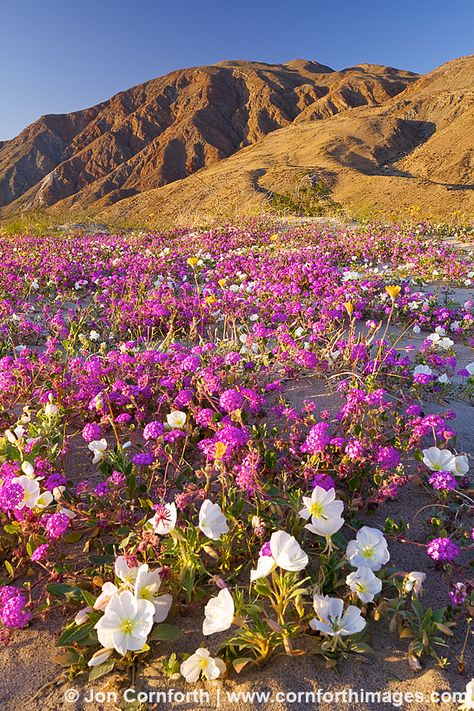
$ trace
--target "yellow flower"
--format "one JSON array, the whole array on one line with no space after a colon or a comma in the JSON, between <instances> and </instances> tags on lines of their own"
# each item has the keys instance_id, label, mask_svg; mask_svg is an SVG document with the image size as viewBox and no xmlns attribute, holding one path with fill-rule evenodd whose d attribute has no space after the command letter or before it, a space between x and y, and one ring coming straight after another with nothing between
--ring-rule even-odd
<instances>
[{"instance_id":1,"label":"yellow flower","mask_svg":"<svg viewBox=\"0 0 474 711\"><path fill-rule=\"evenodd\" d=\"M349 301L345 301L344 304L346 310L349 316L352 316L353 310L353 304Z\"/></svg>"},{"instance_id":2,"label":"yellow flower","mask_svg":"<svg viewBox=\"0 0 474 711\"><path fill-rule=\"evenodd\" d=\"M227 449L227 445L224 443L220 441L216 443L215 450L215 459L219 460L223 458L225 454Z\"/></svg>"},{"instance_id":3,"label":"yellow flower","mask_svg":"<svg viewBox=\"0 0 474 711\"><path fill-rule=\"evenodd\" d=\"M277 240L279 236L278 233L275 233L271 235L270 238L271 241L275 241Z\"/></svg>"},{"instance_id":4,"label":"yellow flower","mask_svg":"<svg viewBox=\"0 0 474 711\"><path fill-rule=\"evenodd\" d=\"M218 281L218 285L222 288L226 285L227 281L227 279L225 278L223 278Z\"/></svg>"},{"instance_id":5,"label":"yellow flower","mask_svg":"<svg viewBox=\"0 0 474 711\"><path fill-rule=\"evenodd\" d=\"M195 257L190 257L187 259L187 263L193 268L194 268L199 260Z\"/></svg>"},{"instance_id":6,"label":"yellow flower","mask_svg":"<svg viewBox=\"0 0 474 711\"><path fill-rule=\"evenodd\" d=\"M213 305L211 304L215 303L216 299L214 295L210 295L205 297L205 300L208 305Z\"/></svg>"},{"instance_id":7,"label":"yellow flower","mask_svg":"<svg viewBox=\"0 0 474 711\"><path fill-rule=\"evenodd\" d=\"M400 292L402 288L398 285L391 285L385 287L385 290L390 297L393 302L395 298Z\"/></svg>"}]
</instances>

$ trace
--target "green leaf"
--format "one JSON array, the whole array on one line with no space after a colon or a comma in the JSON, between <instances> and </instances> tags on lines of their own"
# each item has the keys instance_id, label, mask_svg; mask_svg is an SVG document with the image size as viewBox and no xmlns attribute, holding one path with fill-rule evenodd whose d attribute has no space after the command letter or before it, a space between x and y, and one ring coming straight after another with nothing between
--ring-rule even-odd
<instances>
[{"instance_id":1,"label":"green leaf","mask_svg":"<svg viewBox=\"0 0 474 711\"><path fill-rule=\"evenodd\" d=\"M63 541L69 544L69 543L73 543L77 542L81 539L83 534L79 531L72 531L63 537Z\"/></svg>"},{"instance_id":2,"label":"green leaf","mask_svg":"<svg viewBox=\"0 0 474 711\"><path fill-rule=\"evenodd\" d=\"M69 600L73 600L78 602L82 601L83 597L83 593L82 589L77 586L59 583L52 583L47 586L47 591L54 597L64 597Z\"/></svg>"},{"instance_id":3,"label":"green leaf","mask_svg":"<svg viewBox=\"0 0 474 711\"><path fill-rule=\"evenodd\" d=\"M93 630L95 622L87 622L77 626L74 622L64 630L57 642L57 646L67 646L73 642L80 642L85 640Z\"/></svg>"},{"instance_id":4,"label":"green leaf","mask_svg":"<svg viewBox=\"0 0 474 711\"><path fill-rule=\"evenodd\" d=\"M181 632L175 627L171 625L166 623L162 623L155 626L148 638L149 641L170 641L178 639L181 635Z\"/></svg>"},{"instance_id":5,"label":"green leaf","mask_svg":"<svg viewBox=\"0 0 474 711\"><path fill-rule=\"evenodd\" d=\"M93 608L94 605L96 601L96 599L92 594L85 590L82 590L82 595L84 599L84 600L88 606Z\"/></svg>"},{"instance_id":6,"label":"green leaf","mask_svg":"<svg viewBox=\"0 0 474 711\"><path fill-rule=\"evenodd\" d=\"M115 663L114 660L108 660L102 664L92 668L89 674L89 681L95 680L111 672L114 668Z\"/></svg>"},{"instance_id":7,"label":"green leaf","mask_svg":"<svg viewBox=\"0 0 474 711\"><path fill-rule=\"evenodd\" d=\"M53 660L56 664L67 667L77 664L80 656L78 652L71 648L65 652L57 655L53 657Z\"/></svg>"},{"instance_id":8,"label":"green leaf","mask_svg":"<svg viewBox=\"0 0 474 711\"><path fill-rule=\"evenodd\" d=\"M237 673L240 673L248 664L252 662L252 658L239 657L241 658L234 659L232 663L234 668Z\"/></svg>"},{"instance_id":9,"label":"green leaf","mask_svg":"<svg viewBox=\"0 0 474 711\"><path fill-rule=\"evenodd\" d=\"M14 569L10 562L7 560L5 560L4 563L6 569L9 575L13 578L14 576Z\"/></svg>"}]
</instances>

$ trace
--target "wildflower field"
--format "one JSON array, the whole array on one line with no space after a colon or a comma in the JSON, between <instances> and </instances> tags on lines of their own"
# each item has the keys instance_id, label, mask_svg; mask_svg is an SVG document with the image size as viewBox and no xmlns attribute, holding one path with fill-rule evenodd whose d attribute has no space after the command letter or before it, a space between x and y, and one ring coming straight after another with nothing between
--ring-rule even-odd
<instances>
[{"instance_id":1,"label":"wildflower field","mask_svg":"<svg viewBox=\"0 0 474 711\"><path fill-rule=\"evenodd\" d=\"M365 666L384 665L390 679L390 660L380 655L378 639L400 656L409 681L425 673L448 673L450 688L463 691L472 675L471 620L474 607L472 489L474 362L472 233L463 234L460 245L431 225L308 226L281 229L253 223L195 232L0 237L0 552L0 638L13 675L19 672L14 652L24 639L32 658L41 653L34 630L53 629L57 650L48 665L43 699L65 684L165 685L238 687L244 680L303 674L307 684Z\"/></svg>"}]
</instances>

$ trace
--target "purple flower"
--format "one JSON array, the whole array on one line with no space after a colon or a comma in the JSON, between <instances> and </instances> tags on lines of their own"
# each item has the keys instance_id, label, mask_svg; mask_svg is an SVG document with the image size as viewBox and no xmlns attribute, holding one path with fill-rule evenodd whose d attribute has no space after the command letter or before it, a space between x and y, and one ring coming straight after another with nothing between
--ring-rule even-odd
<instances>
[{"instance_id":1,"label":"purple flower","mask_svg":"<svg viewBox=\"0 0 474 711\"><path fill-rule=\"evenodd\" d=\"M449 596L453 605L459 606L463 604L467 597L467 592L466 585L458 581L455 585L453 590L449 592Z\"/></svg>"},{"instance_id":2,"label":"purple flower","mask_svg":"<svg viewBox=\"0 0 474 711\"><path fill-rule=\"evenodd\" d=\"M144 429L143 434L144 439L148 441L148 440L153 439L155 440L162 436L165 430L163 423L159 421L152 421L146 425Z\"/></svg>"},{"instance_id":3,"label":"purple flower","mask_svg":"<svg viewBox=\"0 0 474 711\"><path fill-rule=\"evenodd\" d=\"M132 420L132 416L128 413L122 413L115 418L115 422L119 424L127 424Z\"/></svg>"},{"instance_id":4,"label":"purple flower","mask_svg":"<svg viewBox=\"0 0 474 711\"><path fill-rule=\"evenodd\" d=\"M244 398L238 390L234 389L224 390L219 399L219 405L221 409L228 413L232 412L236 410L241 409L244 403Z\"/></svg>"},{"instance_id":5,"label":"purple flower","mask_svg":"<svg viewBox=\"0 0 474 711\"><path fill-rule=\"evenodd\" d=\"M460 554L460 549L455 543L448 538L436 538L429 543L426 550L428 554L433 560L441 562L453 562Z\"/></svg>"},{"instance_id":6,"label":"purple flower","mask_svg":"<svg viewBox=\"0 0 474 711\"><path fill-rule=\"evenodd\" d=\"M41 520L43 523L47 537L51 540L56 540L62 537L68 529L70 525L70 518L64 513L59 512L43 516Z\"/></svg>"},{"instance_id":7,"label":"purple flower","mask_svg":"<svg viewBox=\"0 0 474 711\"><path fill-rule=\"evenodd\" d=\"M100 427L97 423L87 423L84 427L82 431L82 436L85 442L90 443L90 442L100 440L102 435L102 431Z\"/></svg>"},{"instance_id":8,"label":"purple flower","mask_svg":"<svg viewBox=\"0 0 474 711\"><path fill-rule=\"evenodd\" d=\"M429 482L435 490L443 490L448 491L452 490L456 488L457 484L456 478L449 472L445 471L437 471L433 472L429 478Z\"/></svg>"},{"instance_id":9,"label":"purple flower","mask_svg":"<svg viewBox=\"0 0 474 711\"><path fill-rule=\"evenodd\" d=\"M138 453L133 457L132 461L135 466L147 466L151 465L154 461L154 457L152 454L144 452L145 453Z\"/></svg>"},{"instance_id":10,"label":"purple flower","mask_svg":"<svg viewBox=\"0 0 474 711\"><path fill-rule=\"evenodd\" d=\"M395 448L388 446L384 447L379 447L376 454L376 459L377 463L382 469L386 470L397 467L400 462L400 457L399 453Z\"/></svg>"},{"instance_id":11,"label":"purple flower","mask_svg":"<svg viewBox=\"0 0 474 711\"><path fill-rule=\"evenodd\" d=\"M322 453L325 448L330 442L330 437L328 434L329 424L325 422L319 422L311 428L301 448L301 452L312 454Z\"/></svg>"},{"instance_id":12,"label":"purple flower","mask_svg":"<svg viewBox=\"0 0 474 711\"><path fill-rule=\"evenodd\" d=\"M322 473L317 473L313 478L311 485L314 490L317 486L327 491L335 487L335 483L333 479L330 475Z\"/></svg>"},{"instance_id":13,"label":"purple flower","mask_svg":"<svg viewBox=\"0 0 474 711\"><path fill-rule=\"evenodd\" d=\"M5 482L0 488L0 510L5 513L19 506L23 499L24 493L23 487L19 483Z\"/></svg>"},{"instance_id":14,"label":"purple flower","mask_svg":"<svg viewBox=\"0 0 474 711\"><path fill-rule=\"evenodd\" d=\"M7 628L20 628L25 627L31 617L31 613L24 609L26 601L26 597L24 593L13 586L8 585L0 588L0 620Z\"/></svg>"},{"instance_id":15,"label":"purple flower","mask_svg":"<svg viewBox=\"0 0 474 711\"><path fill-rule=\"evenodd\" d=\"M363 458L364 454L364 445L362 441L357 439L351 439L347 444L344 451L351 460L355 460Z\"/></svg>"},{"instance_id":16,"label":"purple flower","mask_svg":"<svg viewBox=\"0 0 474 711\"><path fill-rule=\"evenodd\" d=\"M34 561L38 561L42 560L46 558L49 546L50 545L46 543L38 546L33 552L30 558Z\"/></svg>"},{"instance_id":17,"label":"purple flower","mask_svg":"<svg viewBox=\"0 0 474 711\"><path fill-rule=\"evenodd\" d=\"M203 408L197 412L195 419L197 423L202 427L209 427L213 420L213 418L216 413L212 409L208 408Z\"/></svg>"}]
</instances>

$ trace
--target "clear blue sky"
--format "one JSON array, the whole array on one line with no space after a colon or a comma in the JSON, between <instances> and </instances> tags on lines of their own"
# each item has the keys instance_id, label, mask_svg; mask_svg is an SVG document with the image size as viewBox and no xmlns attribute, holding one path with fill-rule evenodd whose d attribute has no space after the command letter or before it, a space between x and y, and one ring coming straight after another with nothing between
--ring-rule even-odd
<instances>
[{"instance_id":1,"label":"clear blue sky","mask_svg":"<svg viewBox=\"0 0 474 711\"><path fill-rule=\"evenodd\" d=\"M474 52L474 0L286 0L167 0L2 0L0 18L0 139L11 138L42 114L66 112L92 105L124 89L177 68L211 63L225 59L246 59L273 62L285 62L298 57L316 60L337 69L363 62L386 64L424 73L452 58Z\"/></svg>"}]
</instances>

